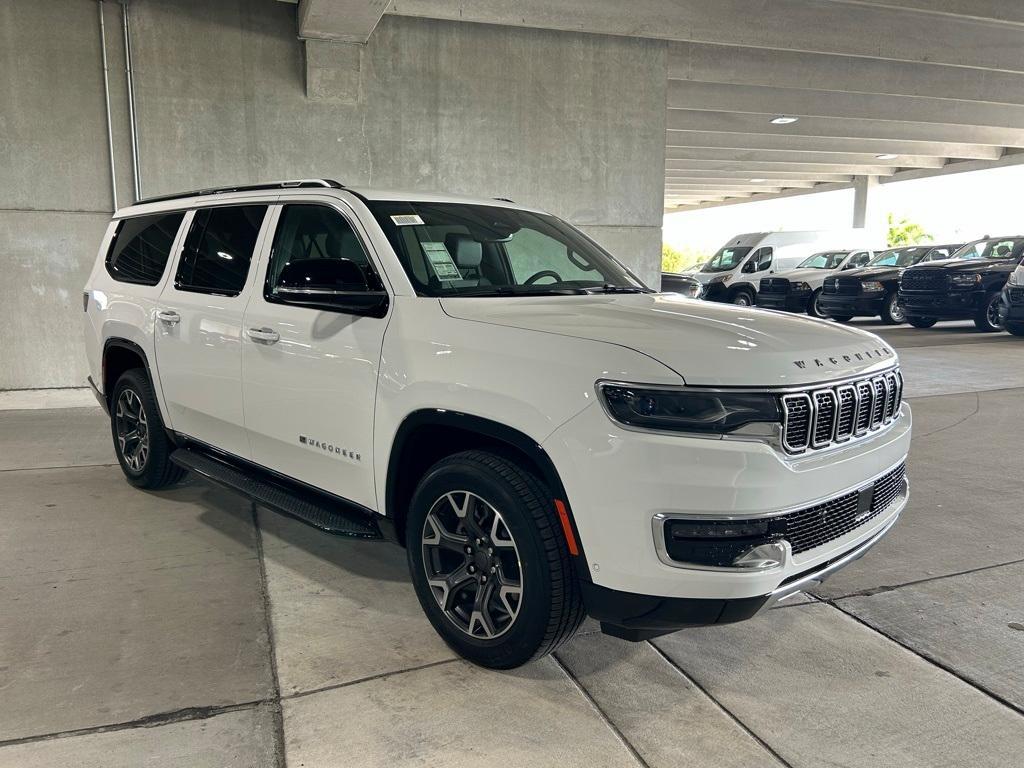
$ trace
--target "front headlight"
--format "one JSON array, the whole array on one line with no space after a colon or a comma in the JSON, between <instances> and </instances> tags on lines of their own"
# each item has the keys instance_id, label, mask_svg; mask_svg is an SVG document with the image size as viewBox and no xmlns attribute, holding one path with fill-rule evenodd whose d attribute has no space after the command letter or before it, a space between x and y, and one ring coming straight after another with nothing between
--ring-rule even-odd
<instances>
[{"instance_id":1,"label":"front headlight","mask_svg":"<svg viewBox=\"0 0 1024 768\"><path fill-rule=\"evenodd\" d=\"M811 291L811 286L806 282L794 282L791 287L792 292L807 292Z\"/></svg>"},{"instance_id":2,"label":"front headlight","mask_svg":"<svg viewBox=\"0 0 1024 768\"><path fill-rule=\"evenodd\" d=\"M1010 274L1007 283L1008 285L1017 286L1024 285L1024 270L1023 271L1020 267Z\"/></svg>"},{"instance_id":3,"label":"front headlight","mask_svg":"<svg viewBox=\"0 0 1024 768\"><path fill-rule=\"evenodd\" d=\"M965 273L953 273L950 279L951 285L956 288L971 288L981 284L983 279L981 275L976 273L967 274Z\"/></svg>"},{"instance_id":4,"label":"front headlight","mask_svg":"<svg viewBox=\"0 0 1024 768\"><path fill-rule=\"evenodd\" d=\"M695 390L667 389L606 383L598 383L598 389L609 414L615 421L628 426L659 430L721 434L732 432L748 424L760 422L780 423L781 417L777 396L765 393L727 393Z\"/></svg>"},{"instance_id":5,"label":"front headlight","mask_svg":"<svg viewBox=\"0 0 1024 768\"><path fill-rule=\"evenodd\" d=\"M720 275L713 278L708 283L728 283L732 279L733 275L731 274L726 274L724 275Z\"/></svg>"},{"instance_id":6,"label":"front headlight","mask_svg":"<svg viewBox=\"0 0 1024 768\"><path fill-rule=\"evenodd\" d=\"M862 292L869 293L880 292L884 291L884 287L882 283L877 281L862 281Z\"/></svg>"}]
</instances>

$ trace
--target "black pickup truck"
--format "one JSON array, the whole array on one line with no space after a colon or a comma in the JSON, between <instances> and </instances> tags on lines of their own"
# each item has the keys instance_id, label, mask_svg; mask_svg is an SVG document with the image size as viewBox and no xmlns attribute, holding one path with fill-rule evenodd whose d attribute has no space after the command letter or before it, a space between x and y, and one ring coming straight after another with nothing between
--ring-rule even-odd
<instances>
[{"instance_id":1,"label":"black pickup truck","mask_svg":"<svg viewBox=\"0 0 1024 768\"><path fill-rule=\"evenodd\" d=\"M1024 265L1019 264L1015 270L1010 276L1002 293L1002 304L1000 308L1000 319L1005 330L1016 336L1024 336Z\"/></svg>"},{"instance_id":2,"label":"black pickup truck","mask_svg":"<svg viewBox=\"0 0 1024 768\"><path fill-rule=\"evenodd\" d=\"M879 252L865 267L849 271L826 279L818 303L823 314L843 323L855 316L878 316L887 324L897 324L905 322L904 312L897 302L898 283L901 272L912 265L950 258L960 246L955 244L898 247Z\"/></svg>"},{"instance_id":3,"label":"black pickup truck","mask_svg":"<svg viewBox=\"0 0 1024 768\"><path fill-rule=\"evenodd\" d=\"M972 319L979 330L992 332L1003 327L999 312L1002 289L1024 253L1024 236L981 239L965 246L956 255L955 260L942 263L919 265L904 271L900 279L899 302L910 324L919 328L929 328L939 320Z\"/></svg>"}]
</instances>

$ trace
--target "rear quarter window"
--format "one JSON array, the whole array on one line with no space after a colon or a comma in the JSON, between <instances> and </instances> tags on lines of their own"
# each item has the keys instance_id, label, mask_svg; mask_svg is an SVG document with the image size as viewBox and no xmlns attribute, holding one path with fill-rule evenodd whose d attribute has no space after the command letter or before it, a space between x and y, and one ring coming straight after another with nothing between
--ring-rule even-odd
<instances>
[{"instance_id":1,"label":"rear quarter window","mask_svg":"<svg viewBox=\"0 0 1024 768\"><path fill-rule=\"evenodd\" d=\"M173 243L184 216L184 212L170 212L123 219L118 223L117 230L106 259L106 268L109 275L120 282L152 286L160 281L167 263Z\"/></svg>"}]
</instances>

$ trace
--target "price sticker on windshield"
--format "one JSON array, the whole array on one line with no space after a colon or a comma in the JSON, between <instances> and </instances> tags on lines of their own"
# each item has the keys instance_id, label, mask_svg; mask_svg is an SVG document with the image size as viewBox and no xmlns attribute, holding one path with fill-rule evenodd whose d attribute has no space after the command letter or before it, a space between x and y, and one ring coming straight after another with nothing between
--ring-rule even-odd
<instances>
[{"instance_id":1,"label":"price sticker on windshield","mask_svg":"<svg viewBox=\"0 0 1024 768\"><path fill-rule=\"evenodd\" d=\"M421 247L434 272L440 280L457 280L463 278L454 262L444 243L440 242L422 242Z\"/></svg>"}]
</instances>

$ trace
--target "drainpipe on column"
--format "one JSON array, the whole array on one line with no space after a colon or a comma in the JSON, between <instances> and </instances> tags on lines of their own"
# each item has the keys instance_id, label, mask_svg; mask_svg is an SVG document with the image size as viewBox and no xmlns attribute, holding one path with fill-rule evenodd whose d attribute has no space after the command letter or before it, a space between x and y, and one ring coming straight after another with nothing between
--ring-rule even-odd
<instances>
[{"instance_id":1,"label":"drainpipe on column","mask_svg":"<svg viewBox=\"0 0 1024 768\"><path fill-rule=\"evenodd\" d=\"M135 94L132 64L129 13L129 5L127 0L123 0L123 23L128 103L133 170L134 194L136 202L141 199L141 184L139 162L139 155L135 103Z\"/></svg>"},{"instance_id":2,"label":"drainpipe on column","mask_svg":"<svg viewBox=\"0 0 1024 768\"><path fill-rule=\"evenodd\" d=\"M104 89L107 129L108 147L110 166L112 201L113 211L116 212L118 207L114 147L113 142L110 93L108 71L109 71L106 44L104 13L104 0L98 0L101 51L104 85Z\"/></svg>"}]
</instances>

